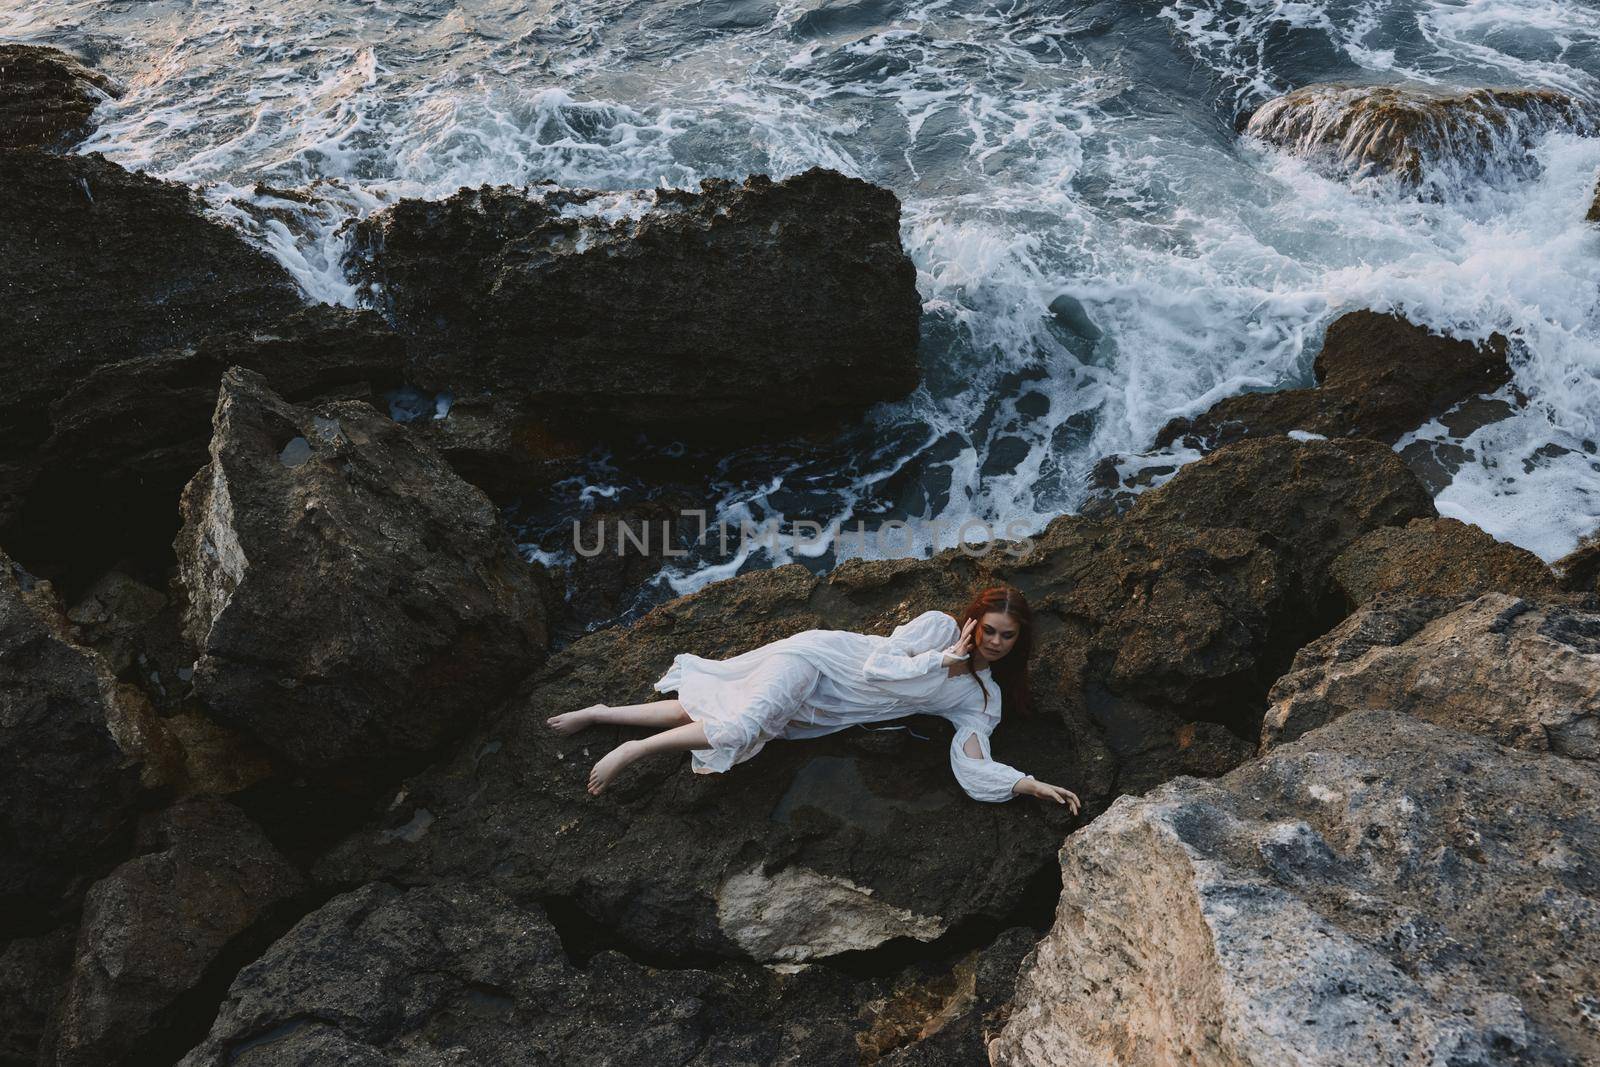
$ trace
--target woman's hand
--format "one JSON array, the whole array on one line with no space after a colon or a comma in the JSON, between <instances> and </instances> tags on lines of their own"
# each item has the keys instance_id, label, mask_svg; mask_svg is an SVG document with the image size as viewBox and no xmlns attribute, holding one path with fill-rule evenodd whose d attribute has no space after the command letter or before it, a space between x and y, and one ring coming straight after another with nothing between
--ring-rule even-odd
<instances>
[{"instance_id":1,"label":"woman's hand","mask_svg":"<svg viewBox=\"0 0 1600 1067\"><path fill-rule=\"evenodd\" d=\"M1066 804L1074 815L1078 814L1080 809L1080 799L1072 792L1056 785L1040 782L1029 776L1018 781L1013 788L1013 792L1019 795L1031 795L1046 800L1052 800L1058 803Z\"/></svg>"},{"instance_id":2,"label":"woman's hand","mask_svg":"<svg viewBox=\"0 0 1600 1067\"><path fill-rule=\"evenodd\" d=\"M969 619L962 627L961 631L956 641L944 651L940 664L947 669L952 666L969 658L972 648L972 637L977 625L977 619Z\"/></svg>"}]
</instances>

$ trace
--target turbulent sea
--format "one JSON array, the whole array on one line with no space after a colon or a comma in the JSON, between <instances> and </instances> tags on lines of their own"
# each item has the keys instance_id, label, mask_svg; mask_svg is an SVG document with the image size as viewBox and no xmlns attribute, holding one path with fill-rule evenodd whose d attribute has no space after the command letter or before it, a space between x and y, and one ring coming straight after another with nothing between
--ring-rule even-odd
<instances>
[{"instance_id":1,"label":"turbulent sea","mask_svg":"<svg viewBox=\"0 0 1600 1067\"><path fill-rule=\"evenodd\" d=\"M1553 560L1600 524L1600 228L1583 224L1600 168L1600 140L1557 132L1534 144L1537 166L1446 179L1433 199L1336 180L1236 133L1241 115L1289 88L1325 81L1545 87L1600 101L1600 7L1564 0L1132 0L1093 3L863 0L516 0L256 0L0 0L0 37L57 45L90 59L127 86L79 150L202 188L214 212L279 257L313 300L354 305L358 295L340 268L346 222L404 196L444 197L463 185L538 182L623 190L828 166L895 190L923 304L922 385L907 400L878 406L852 438L711 456L697 489L727 522L977 520L1035 528L1082 503L1086 472L1106 453L1143 451L1162 424L1238 392L1305 385L1326 324L1348 309L1391 309L1460 338L1510 337L1520 413L1456 441L1465 462L1436 497L1439 509ZM598 454L588 475L512 510L531 556L559 560L570 518L598 499L625 501L653 492L648 480ZM738 570L816 556L816 548L784 547L717 561L697 557L667 569L651 596L678 594ZM664 462L683 453L674 442L653 442ZM1418 434L1448 438L1438 422Z\"/></svg>"}]
</instances>

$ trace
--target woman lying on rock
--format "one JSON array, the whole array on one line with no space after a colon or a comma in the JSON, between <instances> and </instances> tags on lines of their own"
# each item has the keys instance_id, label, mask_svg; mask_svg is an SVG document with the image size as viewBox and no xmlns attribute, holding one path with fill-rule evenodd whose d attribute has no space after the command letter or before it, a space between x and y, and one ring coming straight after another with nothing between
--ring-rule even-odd
<instances>
[{"instance_id":1,"label":"woman lying on rock","mask_svg":"<svg viewBox=\"0 0 1600 1067\"><path fill-rule=\"evenodd\" d=\"M562 735L601 724L656 727L661 733L622 743L594 765L587 790L597 796L624 766L651 753L690 750L693 769L699 773L721 772L754 756L769 740L817 737L852 726L923 713L944 716L956 726L950 758L958 783L974 799L997 802L1026 794L1079 808L1079 799L1069 790L1037 780L990 757L989 736L1001 718L1002 696L1016 711L1027 711L1027 662L1032 646L1032 613L1020 591L997 586L978 593L958 620L933 609L896 628L888 637L837 630L808 630L721 661L681 653L653 688L678 698L622 707L595 706L549 718L547 724Z\"/></svg>"}]
</instances>

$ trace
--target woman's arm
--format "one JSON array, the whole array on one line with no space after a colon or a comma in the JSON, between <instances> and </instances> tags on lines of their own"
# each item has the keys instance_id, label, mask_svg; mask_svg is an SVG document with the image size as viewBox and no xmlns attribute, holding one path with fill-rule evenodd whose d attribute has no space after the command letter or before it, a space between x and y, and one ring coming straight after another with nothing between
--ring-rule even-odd
<instances>
[{"instance_id":1,"label":"woman's arm","mask_svg":"<svg viewBox=\"0 0 1600 1067\"><path fill-rule=\"evenodd\" d=\"M895 629L869 656L862 667L866 678L877 680L893 680L917 678L943 666L946 650L960 638L960 629L952 617L941 611L934 610L925 613Z\"/></svg>"},{"instance_id":2,"label":"woman's arm","mask_svg":"<svg viewBox=\"0 0 1600 1067\"><path fill-rule=\"evenodd\" d=\"M951 748L952 768L959 783L969 796L981 801L1004 802L1017 795L1030 795L1068 805L1073 815L1079 812L1079 799L1071 792L1060 787L1040 782L1010 766L994 761L990 756L987 736L971 728L958 726Z\"/></svg>"}]
</instances>

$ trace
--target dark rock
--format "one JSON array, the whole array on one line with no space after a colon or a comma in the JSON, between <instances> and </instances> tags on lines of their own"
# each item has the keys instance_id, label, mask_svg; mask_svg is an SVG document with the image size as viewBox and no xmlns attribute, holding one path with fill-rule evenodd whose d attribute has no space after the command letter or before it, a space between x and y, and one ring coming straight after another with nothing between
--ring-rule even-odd
<instances>
[{"instance_id":1,"label":"dark rock","mask_svg":"<svg viewBox=\"0 0 1600 1067\"><path fill-rule=\"evenodd\" d=\"M208 1037L182 1060L183 1067L249 1067L330 1062L397 1067L455 1062L489 1065L640 1063L732 1067L778 1064L854 1064L859 1062L848 982L819 971L784 977L750 965L708 970L648 968L614 952L600 952L581 969L572 964L553 925L538 904L519 905L492 887L448 885L403 890L376 883L335 898L302 921L237 977Z\"/></svg>"},{"instance_id":2,"label":"dark rock","mask_svg":"<svg viewBox=\"0 0 1600 1067\"><path fill-rule=\"evenodd\" d=\"M1555 562L1551 567L1558 574L1562 589L1577 592L1600 592L1600 535L1591 534L1582 540L1575 550Z\"/></svg>"},{"instance_id":3,"label":"dark rock","mask_svg":"<svg viewBox=\"0 0 1600 1067\"><path fill-rule=\"evenodd\" d=\"M1478 527L1450 518L1421 518L1404 525L1380 527L1351 543L1331 566L1333 579L1353 607L1366 603L1383 593L1402 593L1410 597L1468 599L1490 591L1535 596L1556 591L1556 579L1549 567L1527 550L1499 541Z\"/></svg>"},{"instance_id":4,"label":"dark rock","mask_svg":"<svg viewBox=\"0 0 1600 1067\"><path fill-rule=\"evenodd\" d=\"M1178 779L1141 798L1125 797L1087 828L1069 837L1061 853L1063 888L1055 926L1023 965L1007 1026L989 1051L996 1066L1090 1064L1120 1067L1160 1063L1343 1067L1352 1063L1573 1065L1600 1059L1594 976L1600 969L1600 878L1591 859L1600 849L1600 769L1594 763L1503 748L1486 738L1391 711L1360 710L1215 780Z\"/></svg>"},{"instance_id":5,"label":"dark rock","mask_svg":"<svg viewBox=\"0 0 1600 1067\"><path fill-rule=\"evenodd\" d=\"M376 313L319 305L293 311L274 323L212 335L184 347L95 367L50 405L50 435L31 464L35 481L17 520L30 559L61 555L80 571L111 551L141 558L166 558L178 526L178 500L184 485L206 462L218 385L226 368L239 365L261 373L274 391L294 402L348 397L382 405L382 393L400 385L403 344ZM119 537L107 539L106 530L118 530Z\"/></svg>"},{"instance_id":6,"label":"dark rock","mask_svg":"<svg viewBox=\"0 0 1600 1067\"><path fill-rule=\"evenodd\" d=\"M920 305L913 266L899 244L899 203L891 192L829 171L815 169L785 180L706 181L699 192L656 190L638 194L641 212L609 222L604 217L619 195L538 187L465 189L443 202L405 201L356 225L352 265L410 340L410 379L426 389L453 391L458 403L481 404L493 393L502 419L535 417L556 437L591 441L644 430L715 440L737 440L857 413L874 402L901 397L916 385Z\"/></svg>"},{"instance_id":7,"label":"dark rock","mask_svg":"<svg viewBox=\"0 0 1600 1067\"><path fill-rule=\"evenodd\" d=\"M1522 169L1531 166L1530 148L1537 136L1553 129L1584 132L1592 128L1594 117L1586 106L1556 89L1441 89L1423 86L1318 84L1301 87L1260 106L1248 120L1247 133L1353 179L1384 175L1411 186L1423 185L1431 178L1503 168Z\"/></svg>"},{"instance_id":8,"label":"dark rock","mask_svg":"<svg viewBox=\"0 0 1600 1067\"><path fill-rule=\"evenodd\" d=\"M523 413L520 403L491 397L479 401L453 401L445 418L422 417L408 423L464 478L497 498L513 498L582 472L588 444L570 432L563 434L555 432L543 417Z\"/></svg>"},{"instance_id":9,"label":"dark rock","mask_svg":"<svg viewBox=\"0 0 1600 1067\"><path fill-rule=\"evenodd\" d=\"M69 977L73 954L74 928L67 926L36 937L22 937L0 944L0 1067L34 1067L38 1062L40 1044L48 1030L49 1020Z\"/></svg>"},{"instance_id":10,"label":"dark rock","mask_svg":"<svg viewBox=\"0 0 1600 1067\"><path fill-rule=\"evenodd\" d=\"M109 571L93 584L67 613L67 618L74 626L78 642L100 653L114 674L121 676L136 664L145 647L147 631L170 605L165 594L121 571Z\"/></svg>"},{"instance_id":11,"label":"dark rock","mask_svg":"<svg viewBox=\"0 0 1600 1067\"><path fill-rule=\"evenodd\" d=\"M71 977L44 1063L87 1067L126 1062L169 1062L199 1035L191 1032L178 1048L170 1048L175 1028L181 1041L188 1015L200 1014L208 1021L213 1000L196 1004L196 995L221 995L202 987L218 966L235 968L267 946L260 935L277 912L305 888L300 877L238 809L218 800L185 800L154 819L141 833L143 854L121 865L87 892Z\"/></svg>"},{"instance_id":12,"label":"dark rock","mask_svg":"<svg viewBox=\"0 0 1600 1067\"><path fill-rule=\"evenodd\" d=\"M91 131L90 116L100 102L116 92L109 78L87 68L67 54L53 48L19 44L0 44L0 148L36 148L58 151L68 149Z\"/></svg>"},{"instance_id":13,"label":"dark rock","mask_svg":"<svg viewBox=\"0 0 1600 1067\"><path fill-rule=\"evenodd\" d=\"M1338 605L1326 564L1349 542L1375 526L1431 513L1431 504L1391 451L1371 442L1285 442L1250 442L1225 448L1148 495L1138 514L1106 524L1060 519L1036 540L974 559L953 548L929 560L849 561L819 579L797 564L727 580L659 606L630 627L593 632L564 649L447 763L413 779L378 824L336 847L317 869L319 881L341 888L380 878L411 884L456 880L495 882L520 901L563 899L634 950L673 961L716 956L796 960L932 939L1014 915L1072 822L1064 812L1024 801L979 805L960 792L948 770L949 729L941 720L914 719L894 733L853 730L802 743L778 743L723 776L689 775L680 756L654 756L627 769L597 801L582 791L592 761L634 731L607 727L558 738L542 722L552 712L659 698L649 688L679 651L722 658L805 629L833 626L878 633L928 607L959 604L973 587L1007 580L1023 590L1039 612L1031 682L1040 715L1008 715L994 737L995 758L1078 791L1091 815L1121 791L1146 788L1180 773L1221 774L1252 754L1268 685L1316 630L1321 604Z\"/></svg>"},{"instance_id":14,"label":"dark rock","mask_svg":"<svg viewBox=\"0 0 1600 1067\"><path fill-rule=\"evenodd\" d=\"M1184 467L1171 482L1143 495L1127 514L1130 521L1176 523L1195 527L1240 526L1271 538L1285 564L1296 572L1296 603L1315 618L1316 633L1343 617L1345 608L1332 597L1328 568L1343 549L1368 531L1437 515L1428 493L1389 448L1372 441L1356 439L1298 442L1283 436L1244 441Z\"/></svg>"},{"instance_id":15,"label":"dark rock","mask_svg":"<svg viewBox=\"0 0 1600 1067\"><path fill-rule=\"evenodd\" d=\"M1586 607L1547 600L1541 604L1494 591L1456 608L1457 599L1380 598L1298 653L1292 668L1273 686L1260 740L1263 751L1295 739L1353 710L1374 709L1405 711L1444 726L1487 735L1504 746L1587 759L1600 759L1600 696L1595 687L1596 670L1600 670L1600 613Z\"/></svg>"},{"instance_id":16,"label":"dark rock","mask_svg":"<svg viewBox=\"0 0 1600 1067\"><path fill-rule=\"evenodd\" d=\"M1327 437L1363 437L1390 443L1469 398L1494 391L1511 379L1504 338L1497 334L1483 347L1433 334L1399 316L1363 310L1345 314L1329 325L1322 349L1314 363L1317 388L1245 394L1224 399L1196 418L1172 420L1156 435L1157 448L1176 444L1208 451L1219 444L1248 437L1279 436L1295 430Z\"/></svg>"},{"instance_id":17,"label":"dark rock","mask_svg":"<svg viewBox=\"0 0 1600 1067\"><path fill-rule=\"evenodd\" d=\"M870 1054L881 1049L888 1053L877 1061L887 1067L955 1067L986 1062L988 1040L997 1035L1004 1022L1020 964L1039 938L1039 932L1026 926L1005 931L982 950L973 950L953 968L935 979L901 983L881 1000L870 1003L874 1025L857 1039L864 1051L863 1062L873 1063Z\"/></svg>"},{"instance_id":18,"label":"dark rock","mask_svg":"<svg viewBox=\"0 0 1600 1067\"><path fill-rule=\"evenodd\" d=\"M347 401L300 408L281 399L254 373L235 367L223 377L209 462L183 492L184 525L176 546L188 600L187 632L198 650L194 688L212 715L256 736L302 768L392 770L439 748L538 666L547 643L539 570L519 559L492 504L402 426L363 403Z\"/></svg>"},{"instance_id":19,"label":"dark rock","mask_svg":"<svg viewBox=\"0 0 1600 1067\"><path fill-rule=\"evenodd\" d=\"M701 532L701 523L686 513L693 500L671 495L620 506L598 506L572 531L574 558L567 573L567 604L573 623L590 625L612 620L629 608L645 582L658 573L667 560L670 552L685 552Z\"/></svg>"},{"instance_id":20,"label":"dark rock","mask_svg":"<svg viewBox=\"0 0 1600 1067\"><path fill-rule=\"evenodd\" d=\"M0 150L0 186L6 190L8 207L0 219L0 321L0 535L23 560L37 567L58 562L51 558L35 561L25 542L48 558L54 554L48 538L31 535L39 516L20 521L28 491L37 478L36 454L51 432L51 405L97 367L186 345L213 331L252 328L276 321L302 306L295 286L283 269L226 227L203 219L192 190L126 171L98 156L53 156L29 150Z\"/></svg>"},{"instance_id":21,"label":"dark rock","mask_svg":"<svg viewBox=\"0 0 1600 1067\"><path fill-rule=\"evenodd\" d=\"M160 731L148 706L131 687L119 685L98 655L72 643L68 624L47 583L38 582L0 552L0 940L42 929L123 854L130 842L143 774L162 758L151 749Z\"/></svg>"}]
</instances>

